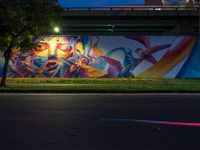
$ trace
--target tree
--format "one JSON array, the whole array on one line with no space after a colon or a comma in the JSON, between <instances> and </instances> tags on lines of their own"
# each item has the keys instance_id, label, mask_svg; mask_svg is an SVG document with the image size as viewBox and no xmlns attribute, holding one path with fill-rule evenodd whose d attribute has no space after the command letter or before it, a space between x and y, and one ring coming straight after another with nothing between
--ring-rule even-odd
<instances>
[{"instance_id":1,"label":"tree","mask_svg":"<svg viewBox=\"0 0 200 150\"><path fill-rule=\"evenodd\" d=\"M29 50L37 46L33 41L33 37L37 37L44 31L48 28L52 28L53 25L60 19L59 17L62 12L62 8L58 6L55 0L39 0L41 1L35 0L0 0L0 51L2 52L5 59L5 63L3 69L3 73L1 81L0 86L6 86L6 79L9 63L10 58L12 54L13 48L21 50L19 51L24 51Z\"/></svg>"}]
</instances>

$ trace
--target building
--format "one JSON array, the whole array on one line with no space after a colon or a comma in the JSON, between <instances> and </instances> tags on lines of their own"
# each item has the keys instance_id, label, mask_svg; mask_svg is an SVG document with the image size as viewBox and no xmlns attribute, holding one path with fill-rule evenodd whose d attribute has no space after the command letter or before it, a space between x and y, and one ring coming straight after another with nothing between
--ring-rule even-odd
<instances>
[{"instance_id":1,"label":"building","mask_svg":"<svg viewBox=\"0 0 200 150\"><path fill-rule=\"evenodd\" d=\"M199 1L197 0L145 0L145 5L157 5L172 6L178 6L176 5L181 6L190 6L188 7L195 6L193 5Z\"/></svg>"}]
</instances>

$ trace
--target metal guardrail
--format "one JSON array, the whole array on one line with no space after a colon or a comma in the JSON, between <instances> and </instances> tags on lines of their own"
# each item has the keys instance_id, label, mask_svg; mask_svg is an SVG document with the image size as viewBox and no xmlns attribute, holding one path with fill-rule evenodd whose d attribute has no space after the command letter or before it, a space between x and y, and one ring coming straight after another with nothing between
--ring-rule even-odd
<instances>
[{"instance_id":1,"label":"metal guardrail","mask_svg":"<svg viewBox=\"0 0 200 150\"><path fill-rule=\"evenodd\" d=\"M105 10L109 11L116 10L121 10L138 11L145 10L154 11L171 10L178 10L176 11L183 10L199 10L199 5L195 5L194 7L187 7L179 6L181 7L175 6L121 6L117 7L119 6L113 7L72 7L64 8L66 12L67 11L83 10L92 11Z\"/></svg>"}]
</instances>

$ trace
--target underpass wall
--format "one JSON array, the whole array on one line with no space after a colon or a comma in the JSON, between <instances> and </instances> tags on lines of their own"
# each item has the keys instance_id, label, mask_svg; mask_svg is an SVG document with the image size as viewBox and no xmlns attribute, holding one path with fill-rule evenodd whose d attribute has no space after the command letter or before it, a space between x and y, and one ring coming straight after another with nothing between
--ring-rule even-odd
<instances>
[{"instance_id":1,"label":"underpass wall","mask_svg":"<svg viewBox=\"0 0 200 150\"><path fill-rule=\"evenodd\" d=\"M118 78L122 77L157 78L200 78L200 40L198 36L130 36L132 35L124 36L69 36L65 35L61 36L53 35L51 36L42 36L35 40L34 42L40 45L37 49L32 50L28 50L24 53L22 53L17 49L13 50L13 53L9 65L8 77L15 78L35 78L33 77L42 78ZM0 56L0 76L2 74L4 59L1 53Z\"/></svg>"}]
</instances>

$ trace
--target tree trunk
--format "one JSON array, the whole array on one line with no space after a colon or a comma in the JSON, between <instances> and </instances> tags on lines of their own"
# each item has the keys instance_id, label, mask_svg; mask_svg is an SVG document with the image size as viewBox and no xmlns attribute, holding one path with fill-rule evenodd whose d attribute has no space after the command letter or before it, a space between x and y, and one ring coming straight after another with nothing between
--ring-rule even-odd
<instances>
[{"instance_id":1,"label":"tree trunk","mask_svg":"<svg viewBox=\"0 0 200 150\"><path fill-rule=\"evenodd\" d=\"M4 54L5 60L4 66L3 69L3 73L1 81L0 86L6 86L6 80L8 68L10 57L12 50L12 45L10 45L7 50L6 50Z\"/></svg>"}]
</instances>

